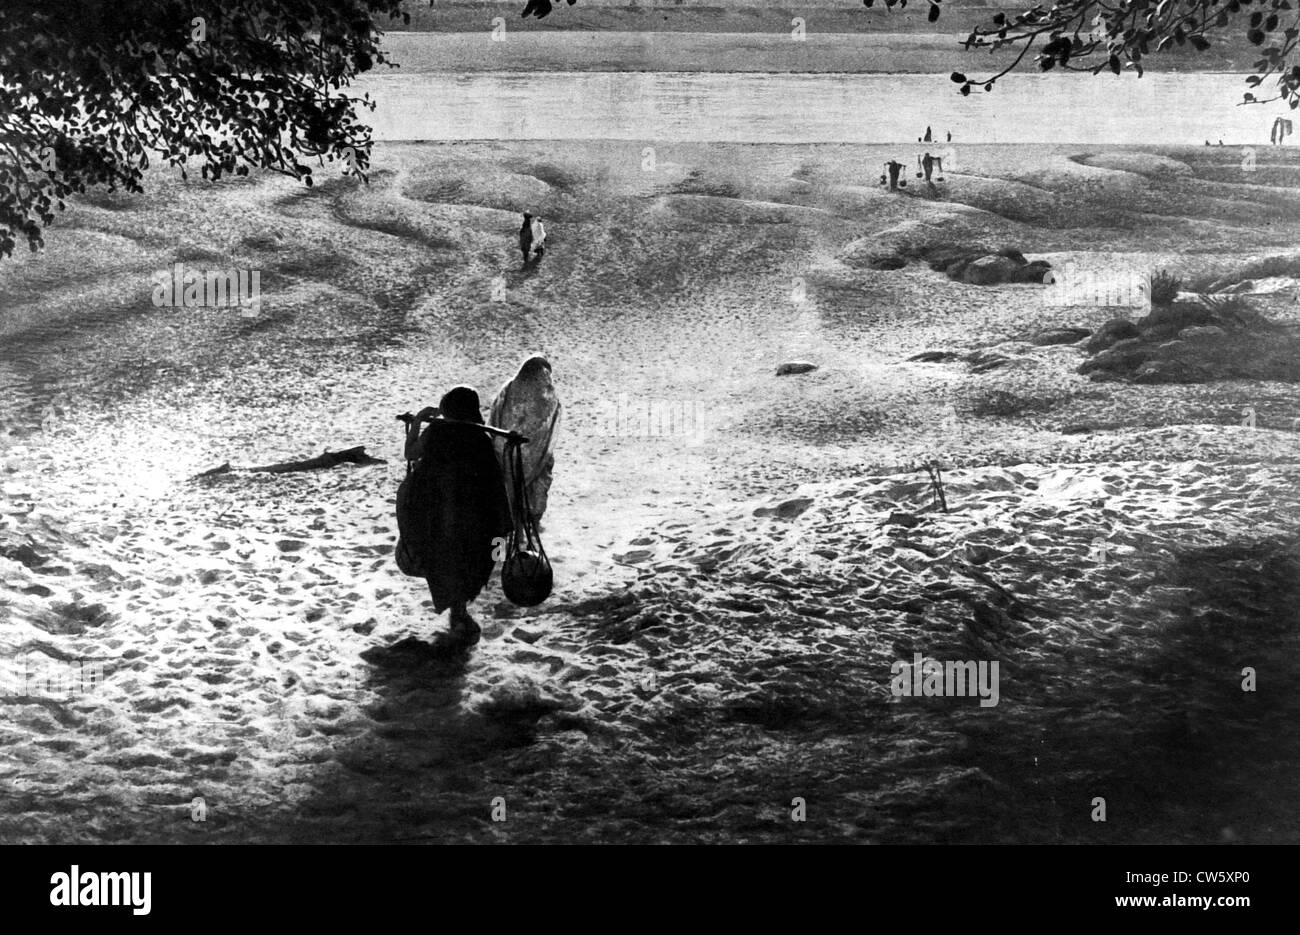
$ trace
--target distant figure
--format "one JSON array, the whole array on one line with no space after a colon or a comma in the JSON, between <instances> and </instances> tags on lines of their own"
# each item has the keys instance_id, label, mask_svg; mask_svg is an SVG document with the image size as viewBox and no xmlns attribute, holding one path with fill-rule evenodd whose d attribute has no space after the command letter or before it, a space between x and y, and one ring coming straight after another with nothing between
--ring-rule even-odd
<instances>
[{"instance_id":1,"label":"distant figure","mask_svg":"<svg viewBox=\"0 0 1300 935\"><path fill-rule=\"evenodd\" d=\"M918 173L918 177L923 177L926 182L932 184L931 179L933 170L937 165L939 173L938 181L943 181L942 173L943 171L941 157L935 157L927 152L919 161L922 171Z\"/></svg>"},{"instance_id":2,"label":"distant figure","mask_svg":"<svg viewBox=\"0 0 1300 935\"><path fill-rule=\"evenodd\" d=\"M1218 142L1218 144L1220 147L1224 145L1223 141L1221 138Z\"/></svg>"},{"instance_id":3,"label":"distant figure","mask_svg":"<svg viewBox=\"0 0 1300 935\"><path fill-rule=\"evenodd\" d=\"M532 517L539 522L546 509L554 464L554 449L561 409L551 378L552 368L545 358L534 356L525 361L515 377L502 387L491 406L490 422L497 427L514 431L530 439L521 451L526 491ZM514 481L508 465L502 465L508 495L513 499ZM504 459L505 439L494 438L498 459Z\"/></svg>"},{"instance_id":4,"label":"distant figure","mask_svg":"<svg viewBox=\"0 0 1300 935\"><path fill-rule=\"evenodd\" d=\"M532 215L529 213L523 213L523 222L519 231L519 244L523 257L523 261L526 265L530 260L532 251Z\"/></svg>"},{"instance_id":5,"label":"distant figure","mask_svg":"<svg viewBox=\"0 0 1300 935\"><path fill-rule=\"evenodd\" d=\"M523 222L519 234L519 242L525 265L535 260L540 260L544 252L546 235L545 231L540 219L529 213L524 213Z\"/></svg>"},{"instance_id":6,"label":"distant figure","mask_svg":"<svg viewBox=\"0 0 1300 935\"><path fill-rule=\"evenodd\" d=\"M946 142L951 142L952 138L952 136L951 131L947 131L946 138Z\"/></svg>"},{"instance_id":7,"label":"distant figure","mask_svg":"<svg viewBox=\"0 0 1300 935\"><path fill-rule=\"evenodd\" d=\"M512 525L502 472L489 437L480 427L483 423L477 392L461 385L444 394L438 408L428 407L410 422L405 452L416 465L398 489L399 547L406 549L414 566L426 578L436 614L448 609L452 640L464 647L475 644L481 630L466 608L488 582L494 568L496 543L508 536Z\"/></svg>"},{"instance_id":8,"label":"distant figure","mask_svg":"<svg viewBox=\"0 0 1300 935\"><path fill-rule=\"evenodd\" d=\"M888 176L888 184L891 191L896 190L900 187L906 187L906 180L900 182L899 178L901 171L905 166L901 163L894 160L884 163ZM886 175L881 175L881 184L885 184L886 180Z\"/></svg>"},{"instance_id":9,"label":"distant figure","mask_svg":"<svg viewBox=\"0 0 1300 935\"><path fill-rule=\"evenodd\" d=\"M1280 145L1284 142L1284 138L1292 133L1292 121L1279 116L1275 119L1270 136L1271 143L1275 145Z\"/></svg>"},{"instance_id":10,"label":"distant figure","mask_svg":"<svg viewBox=\"0 0 1300 935\"><path fill-rule=\"evenodd\" d=\"M932 142L932 134L931 127L928 125L923 139L924 142Z\"/></svg>"},{"instance_id":11,"label":"distant figure","mask_svg":"<svg viewBox=\"0 0 1300 935\"><path fill-rule=\"evenodd\" d=\"M532 220L532 243L534 254L534 260L540 260L545 250L546 232L539 217Z\"/></svg>"},{"instance_id":12,"label":"distant figure","mask_svg":"<svg viewBox=\"0 0 1300 935\"><path fill-rule=\"evenodd\" d=\"M1209 140L1207 138L1204 145L1208 147L1209 146L1211 146L1211 144Z\"/></svg>"}]
</instances>

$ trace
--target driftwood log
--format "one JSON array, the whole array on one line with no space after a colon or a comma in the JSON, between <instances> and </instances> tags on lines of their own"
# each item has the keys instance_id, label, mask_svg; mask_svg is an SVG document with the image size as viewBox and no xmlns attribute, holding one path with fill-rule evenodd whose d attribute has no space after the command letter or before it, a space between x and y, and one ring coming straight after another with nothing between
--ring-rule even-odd
<instances>
[{"instance_id":1,"label":"driftwood log","mask_svg":"<svg viewBox=\"0 0 1300 935\"><path fill-rule=\"evenodd\" d=\"M229 462L194 476L199 478L239 471L267 473L284 473L317 470L336 466L343 463L351 463L365 465L387 463L382 459L375 458L366 453L364 446L358 446L340 451L326 451L313 458L245 468L233 468Z\"/></svg>"}]
</instances>

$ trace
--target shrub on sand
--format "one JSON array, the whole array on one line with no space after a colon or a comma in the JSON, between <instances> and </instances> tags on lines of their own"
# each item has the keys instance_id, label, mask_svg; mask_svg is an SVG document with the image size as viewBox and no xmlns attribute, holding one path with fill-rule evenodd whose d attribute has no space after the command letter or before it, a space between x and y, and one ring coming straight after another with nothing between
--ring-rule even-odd
<instances>
[{"instance_id":1,"label":"shrub on sand","mask_svg":"<svg viewBox=\"0 0 1300 935\"><path fill-rule=\"evenodd\" d=\"M1182 286L1181 280L1162 269L1150 277L1150 296L1152 306L1168 306L1174 302Z\"/></svg>"},{"instance_id":2,"label":"shrub on sand","mask_svg":"<svg viewBox=\"0 0 1300 935\"><path fill-rule=\"evenodd\" d=\"M974 394L969 401L970 415L979 418L1011 418L1029 414L1044 413L1057 407L1065 401L1066 396L1045 388L1041 391L1028 395L1000 389L992 389Z\"/></svg>"},{"instance_id":3,"label":"shrub on sand","mask_svg":"<svg viewBox=\"0 0 1300 935\"><path fill-rule=\"evenodd\" d=\"M1184 328L1198 326L1217 326L1229 330L1246 328L1253 329L1269 329L1269 322L1252 308L1247 298L1239 295L1206 295L1192 302L1174 302L1163 305L1153 305L1151 313L1137 323L1143 331L1152 332L1151 337L1156 338L1176 333Z\"/></svg>"},{"instance_id":4,"label":"shrub on sand","mask_svg":"<svg viewBox=\"0 0 1300 935\"><path fill-rule=\"evenodd\" d=\"M1254 280L1278 277L1293 278L1300 278L1300 256L1292 254L1265 257L1240 265L1228 273L1217 272L1197 277L1189 283L1189 290L1204 293L1218 292L1244 280Z\"/></svg>"}]
</instances>

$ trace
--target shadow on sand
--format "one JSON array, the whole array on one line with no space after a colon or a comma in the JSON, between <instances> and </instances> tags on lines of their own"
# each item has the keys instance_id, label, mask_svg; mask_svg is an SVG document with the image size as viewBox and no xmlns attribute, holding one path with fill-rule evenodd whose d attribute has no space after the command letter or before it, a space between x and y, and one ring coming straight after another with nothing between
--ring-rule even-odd
<instances>
[{"instance_id":1,"label":"shadow on sand","mask_svg":"<svg viewBox=\"0 0 1300 935\"><path fill-rule=\"evenodd\" d=\"M428 642L409 637L390 646L371 649L361 655L372 668L366 684L379 698L365 710L374 725L366 732L339 745L328 763L311 779L316 791L289 816L282 812L263 822L258 838L280 842L379 843L421 842L446 843L490 840L495 827L491 818L494 798L505 793L518 773L544 772L545 752L535 749L537 720L555 710L554 704L527 698L469 698L467 675L478 665L473 651L443 636Z\"/></svg>"}]
</instances>

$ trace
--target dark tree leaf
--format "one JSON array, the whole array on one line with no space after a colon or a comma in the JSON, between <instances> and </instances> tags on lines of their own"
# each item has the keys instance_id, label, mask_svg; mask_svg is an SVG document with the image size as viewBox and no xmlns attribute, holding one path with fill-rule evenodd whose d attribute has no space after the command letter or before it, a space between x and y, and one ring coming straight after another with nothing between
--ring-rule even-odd
<instances>
[{"instance_id":1,"label":"dark tree leaf","mask_svg":"<svg viewBox=\"0 0 1300 935\"><path fill-rule=\"evenodd\" d=\"M39 249L42 226L50 224L69 196L96 188L141 193L152 149L186 180L196 164L201 178L216 181L262 167L312 184L311 170L296 159L301 153L348 161L360 172L369 166L370 132L355 114L374 105L342 91L358 73L389 63L378 43L386 21L404 18L403 0L184 0L60 0L56 3L4 0L0 4L0 100L5 147L14 158L0 163L0 255L10 255L17 234ZM206 16L206 39L192 35L193 15ZM48 146L54 151L53 169L42 156Z\"/></svg>"}]
</instances>

